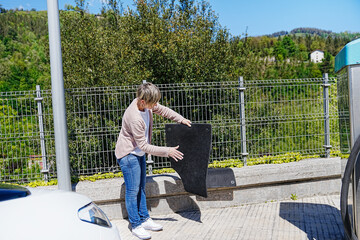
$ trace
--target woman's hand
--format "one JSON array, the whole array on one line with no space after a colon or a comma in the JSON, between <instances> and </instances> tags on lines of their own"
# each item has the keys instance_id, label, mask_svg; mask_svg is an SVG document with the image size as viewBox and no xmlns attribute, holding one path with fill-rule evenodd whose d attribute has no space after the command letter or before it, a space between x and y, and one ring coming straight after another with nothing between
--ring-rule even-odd
<instances>
[{"instance_id":1,"label":"woman's hand","mask_svg":"<svg viewBox=\"0 0 360 240\"><path fill-rule=\"evenodd\" d=\"M177 163L178 160L182 160L183 158L183 153L177 150L180 147L178 146L174 147L170 147L170 149L168 155L168 156L173 158Z\"/></svg>"},{"instance_id":2,"label":"woman's hand","mask_svg":"<svg viewBox=\"0 0 360 240\"><path fill-rule=\"evenodd\" d=\"M191 121L187 119L184 119L180 122L183 124L189 126L187 127L191 127Z\"/></svg>"}]
</instances>

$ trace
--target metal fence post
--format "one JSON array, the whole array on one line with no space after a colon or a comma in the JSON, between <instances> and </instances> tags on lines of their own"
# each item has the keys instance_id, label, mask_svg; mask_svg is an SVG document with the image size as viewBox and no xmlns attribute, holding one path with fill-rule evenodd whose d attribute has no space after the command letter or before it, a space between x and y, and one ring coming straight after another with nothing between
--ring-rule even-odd
<instances>
[{"instance_id":1,"label":"metal fence post","mask_svg":"<svg viewBox=\"0 0 360 240\"><path fill-rule=\"evenodd\" d=\"M245 107L244 92L246 88L244 87L244 83L242 75L240 78L239 76L239 102L240 114L240 118L241 138L241 154L243 159L244 165L245 167L247 164L247 155L248 155L246 147L246 134L245 115Z\"/></svg>"},{"instance_id":2,"label":"metal fence post","mask_svg":"<svg viewBox=\"0 0 360 240\"><path fill-rule=\"evenodd\" d=\"M330 144L330 136L329 117L329 89L330 85L328 79L328 73L324 73L323 78L323 87L324 115L324 139L325 141L323 146L325 149L325 157L328 158L330 157L330 150L332 147Z\"/></svg>"},{"instance_id":3,"label":"metal fence post","mask_svg":"<svg viewBox=\"0 0 360 240\"><path fill-rule=\"evenodd\" d=\"M148 154L146 164L147 162L148 173L149 175L153 175L153 171L152 173L153 168L152 165L154 162L152 159L152 158L151 154ZM145 83L148 81L144 80L143 79L143 83Z\"/></svg>"},{"instance_id":4,"label":"metal fence post","mask_svg":"<svg viewBox=\"0 0 360 240\"><path fill-rule=\"evenodd\" d=\"M47 182L49 178L48 173L49 175L49 170L47 165L46 150L45 144L44 129L43 119L42 104L43 99L41 96L41 90L39 85L36 85L36 96L35 101L37 102L38 112L39 127L40 139L41 152L42 160L42 171L40 171L44 174L44 178L45 182Z\"/></svg>"}]
</instances>

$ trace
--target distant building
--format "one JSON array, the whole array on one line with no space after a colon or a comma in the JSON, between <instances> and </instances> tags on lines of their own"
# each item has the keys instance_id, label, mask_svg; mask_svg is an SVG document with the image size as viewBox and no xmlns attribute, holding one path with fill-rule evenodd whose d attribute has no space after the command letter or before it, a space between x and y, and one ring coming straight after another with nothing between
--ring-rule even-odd
<instances>
[{"instance_id":1,"label":"distant building","mask_svg":"<svg viewBox=\"0 0 360 240\"><path fill-rule=\"evenodd\" d=\"M324 58L324 52L320 50L316 50L311 53L310 54L310 58L311 62L317 63L322 62L322 61Z\"/></svg>"},{"instance_id":2,"label":"distant building","mask_svg":"<svg viewBox=\"0 0 360 240\"><path fill-rule=\"evenodd\" d=\"M95 17L98 19L102 19L105 18L101 15L96 14Z\"/></svg>"}]
</instances>

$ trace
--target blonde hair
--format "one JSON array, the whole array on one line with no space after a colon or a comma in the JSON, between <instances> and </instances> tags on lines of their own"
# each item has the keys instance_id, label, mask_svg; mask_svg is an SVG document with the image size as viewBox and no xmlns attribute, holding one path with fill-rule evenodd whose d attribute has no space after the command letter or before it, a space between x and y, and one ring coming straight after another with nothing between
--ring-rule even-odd
<instances>
[{"instance_id":1,"label":"blonde hair","mask_svg":"<svg viewBox=\"0 0 360 240\"><path fill-rule=\"evenodd\" d=\"M137 97L139 100L143 100L148 104L154 104L158 103L161 97L161 94L159 89L153 84L149 82L147 82L140 85L137 90Z\"/></svg>"}]
</instances>

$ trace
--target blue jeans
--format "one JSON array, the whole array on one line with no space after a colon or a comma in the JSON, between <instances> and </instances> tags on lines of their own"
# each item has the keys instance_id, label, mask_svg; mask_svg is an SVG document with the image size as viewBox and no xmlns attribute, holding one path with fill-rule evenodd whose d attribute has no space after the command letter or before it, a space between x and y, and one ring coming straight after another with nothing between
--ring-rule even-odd
<instances>
[{"instance_id":1,"label":"blue jeans","mask_svg":"<svg viewBox=\"0 0 360 240\"><path fill-rule=\"evenodd\" d=\"M124 178L126 190L125 193L125 201L126 207L128 214L129 221L133 229L140 225L150 217L147 209L146 200L145 190L146 178L146 166L145 155L140 157L132 154L130 154L118 160L117 161L121 168Z\"/></svg>"}]
</instances>

